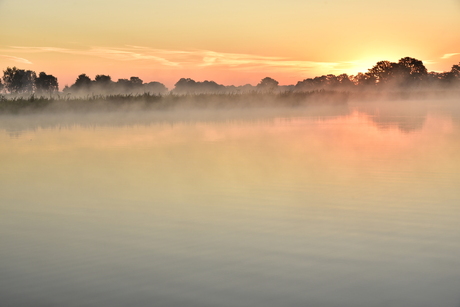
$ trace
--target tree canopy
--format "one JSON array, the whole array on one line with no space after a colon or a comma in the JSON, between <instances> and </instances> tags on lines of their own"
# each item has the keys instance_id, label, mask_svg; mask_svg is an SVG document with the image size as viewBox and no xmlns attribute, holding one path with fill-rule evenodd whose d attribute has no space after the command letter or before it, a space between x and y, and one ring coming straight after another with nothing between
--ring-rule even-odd
<instances>
[{"instance_id":1,"label":"tree canopy","mask_svg":"<svg viewBox=\"0 0 460 307\"><path fill-rule=\"evenodd\" d=\"M51 75L49 75L44 72L40 72L39 76L35 81L36 91L39 93L50 93L57 92L59 89L57 78Z\"/></svg>"},{"instance_id":2,"label":"tree canopy","mask_svg":"<svg viewBox=\"0 0 460 307\"><path fill-rule=\"evenodd\" d=\"M11 68L9 67L4 71L3 80L6 88L9 92L14 94L25 93L33 93L35 89L35 82L36 76L35 72L29 70L25 70L19 69L15 67Z\"/></svg>"},{"instance_id":3,"label":"tree canopy","mask_svg":"<svg viewBox=\"0 0 460 307\"><path fill-rule=\"evenodd\" d=\"M344 91L366 89L394 89L441 86L442 87L455 87L460 86L460 63L453 65L450 71L442 72L428 72L422 61L411 57L402 57L398 62L380 61L366 71L353 75L342 74L338 75L330 74L309 78L299 81L296 85L280 86L278 81L269 77L265 77L255 86L248 84L241 86L225 86L214 81L196 81L190 78L182 78L177 81L171 92L177 94L235 93L239 93L255 91L267 92L282 91L310 91L326 89L340 90ZM157 81L146 83L138 77L133 76L128 79L118 79L115 83L109 75L97 74L94 80L84 73L78 76L73 84L64 88L63 93L78 95L142 94L146 93L157 94L165 94L169 90L161 83ZM37 78L35 71L8 67L3 72L3 76L0 80L0 92L12 94L51 94L59 91L59 86L57 78L44 72L40 72Z\"/></svg>"},{"instance_id":4,"label":"tree canopy","mask_svg":"<svg viewBox=\"0 0 460 307\"><path fill-rule=\"evenodd\" d=\"M278 86L279 82L269 77L265 77L257 84L257 88L263 91L273 92Z\"/></svg>"}]
</instances>

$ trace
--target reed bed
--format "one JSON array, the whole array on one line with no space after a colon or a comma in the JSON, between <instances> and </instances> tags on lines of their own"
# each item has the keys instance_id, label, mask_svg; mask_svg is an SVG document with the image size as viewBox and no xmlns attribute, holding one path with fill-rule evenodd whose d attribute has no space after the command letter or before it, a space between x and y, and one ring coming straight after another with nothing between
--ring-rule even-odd
<instances>
[{"instance_id":1,"label":"reed bed","mask_svg":"<svg viewBox=\"0 0 460 307\"><path fill-rule=\"evenodd\" d=\"M157 95L148 93L136 95L89 95L82 97L63 96L57 95L49 97L30 95L31 96L14 97L0 96L0 113L12 113L50 111L83 111L124 110L155 109L160 110L178 108L224 108L267 107L292 107L306 105L313 103L332 104L343 104L347 102L350 93L322 90L316 90L307 92L292 92L270 93L260 92L238 93L221 93L177 94Z\"/></svg>"}]
</instances>

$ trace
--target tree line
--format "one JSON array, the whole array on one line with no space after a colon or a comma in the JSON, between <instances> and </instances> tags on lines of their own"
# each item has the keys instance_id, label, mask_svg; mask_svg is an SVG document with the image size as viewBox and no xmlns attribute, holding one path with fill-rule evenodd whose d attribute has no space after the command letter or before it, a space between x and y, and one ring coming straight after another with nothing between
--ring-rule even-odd
<instances>
[{"instance_id":1,"label":"tree line","mask_svg":"<svg viewBox=\"0 0 460 307\"><path fill-rule=\"evenodd\" d=\"M428 72L422 61L409 57L403 57L398 62L382 61L378 62L366 72L353 75L342 74L338 75L330 74L302 80L295 85L280 86L277 81L269 77L264 78L255 86L248 84L241 86L225 86L212 81L198 81L188 78L181 78L174 86L170 93L179 94L232 93L243 93L256 91L260 92L309 91L325 89L333 90L386 89L395 89L441 87L460 87L460 63L452 66L451 70L447 72ZM62 93L76 96L93 95L142 94L147 93L161 95L169 92L165 85L159 82L144 83L140 78L134 77L113 81L109 75L96 75L94 81L85 74L80 74L74 84L64 87ZM33 71L7 67L3 72L3 76L0 80L0 93L19 94L25 94L52 95L59 92L58 78L41 71L38 75Z\"/></svg>"},{"instance_id":2,"label":"tree line","mask_svg":"<svg viewBox=\"0 0 460 307\"><path fill-rule=\"evenodd\" d=\"M114 82L109 75L96 75L95 79L93 80L85 74L80 74L73 85L69 86L65 86L63 90L63 94L69 94L79 96L91 94L102 95L117 95L121 94L124 95L133 94L135 95L147 93L160 95L165 94L169 91L168 90L165 85L159 82L153 82L145 83L138 77L130 77L130 79L118 79L118 81Z\"/></svg>"},{"instance_id":3,"label":"tree line","mask_svg":"<svg viewBox=\"0 0 460 307\"><path fill-rule=\"evenodd\" d=\"M451 71L439 73L434 71L428 72L422 61L409 57L404 57L397 62L383 61L379 61L365 73L359 73L355 75L348 76L347 74L343 74L336 76L331 74L313 78L309 78L298 82L295 86L295 90L310 90L327 88L329 89L346 88L379 89L392 89L419 88L460 86L460 63L452 66Z\"/></svg>"},{"instance_id":4,"label":"tree line","mask_svg":"<svg viewBox=\"0 0 460 307\"><path fill-rule=\"evenodd\" d=\"M39 73L38 78L34 71L29 70L25 70L19 69L15 67L11 68L9 67L3 71L3 76L0 80L0 93L5 91L12 94L35 93L42 94L58 92L59 88L57 78L44 72ZM1 82L3 79L3 83Z\"/></svg>"}]
</instances>

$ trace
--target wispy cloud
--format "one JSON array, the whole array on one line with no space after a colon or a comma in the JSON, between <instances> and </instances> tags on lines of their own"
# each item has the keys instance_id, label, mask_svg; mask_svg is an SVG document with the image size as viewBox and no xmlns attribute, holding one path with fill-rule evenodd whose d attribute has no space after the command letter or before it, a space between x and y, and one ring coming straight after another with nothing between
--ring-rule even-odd
<instances>
[{"instance_id":1,"label":"wispy cloud","mask_svg":"<svg viewBox=\"0 0 460 307\"><path fill-rule=\"evenodd\" d=\"M141 61L147 65L159 65L166 66L170 68L200 68L219 67L224 69L244 71L252 71L256 70L265 71L273 70L280 71L290 71L304 73L311 71L336 72L340 72L354 66L355 62L326 62L297 60L284 57L278 57L247 54L218 52L209 50L176 50L158 49L140 46L128 45L116 48L96 47L89 47L86 49L73 49L50 47L30 47L12 46L7 49L0 50L4 52L29 53L59 53L83 56L93 56L116 61Z\"/></svg>"},{"instance_id":2,"label":"wispy cloud","mask_svg":"<svg viewBox=\"0 0 460 307\"><path fill-rule=\"evenodd\" d=\"M176 67L180 65L179 63L171 61L163 57L149 53L135 52L127 50L114 49L98 48L93 48L86 52L81 52L78 54L84 54L97 56L109 59L124 61L147 60L153 61L166 66L171 66Z\"/></svg>"},{"instance_id":3,"label":"wispy cloud","mask_svg":"<svg viewBox=\"0 0 460 307\"><path fill-rule=\"evenodd\" d=\"M197 65L202 67L211 66L225 66L230 68L242 70L260 68L271 68L295 70L309 70L313 68L322 68L331 69L339 63L318 62L308 61L298 61L280 57L274 57L245 54L225 53L214 52L214 51L201 50L194 53L201 58L201 62Z\"/></svg>"},{"instance_id":4,"label":"wispy cloud","mask_svg":"<svg viewBox=\"0 0 460 307\"><path fill-rule=\"evenodd\" d=\"M19 63L26 64L33 64L32 62L24 58L13 56L4 55L0 55L1 57L9 59Z\"/></svg>"},{"instance_id":5,"label":"wispy cloud","mask_svg":"<svg viewBox=\"0 0 460 307\"><path fill-rule=\"evenodd\" d=\"M448 54L444 54L441 58L442 59L447 59L457 55L460 55L460 53L446 53Z\"/></svg>"},{"instance_id":6,"label":"wispy cloud","mask_svg":"<svg viewBox=\"0 0 460 307\"><path fill-rule=\"evenodd\" d=\"M67 52L71 50L69 49L64 48L48 47L30 47L14 46L9 47L13 49L13 50L20 51L28 53L47 52Z\"/></svg>"},{"instance_id":7,"label":"wispy cloud","mask_svg":"<svg viewBox=\"0 0 460 307\"><path fill-rule=\"evenodd\" d=\"M178 66L179 64L168 60L165 58L144 52L138 52L139 47L135 48L131 47L135 51L127 48L116 48L118 49L96 47L92 47L88 49L82 49L84 50L76 49L59 48L51 47L31 47L11 46L10 48L17 52L30 53L38 53L51 52L68 54L88 56L95 56L114 60L123 61L146 60L157 62L163 65L170 66Z\"/></svg>"},{"instance_id":8,"label":"wispy cloud","mask_svg":"<svg viewBox=\"0 0 460 307\"><path fill-rule=\"evenodd\" d=\"M432 60L423 60L423 63L426 64L432 65L438 63L438 61Z\"/></svg>"}]
</instances>

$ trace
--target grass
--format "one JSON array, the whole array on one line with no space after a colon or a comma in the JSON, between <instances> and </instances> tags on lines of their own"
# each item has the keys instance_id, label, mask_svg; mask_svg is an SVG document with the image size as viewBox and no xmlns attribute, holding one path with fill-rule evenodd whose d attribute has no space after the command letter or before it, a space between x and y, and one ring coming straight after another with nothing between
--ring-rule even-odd
<instances>
[{"instance_id":1,"label":"grass","mask_svg":"<svg viewBox=\"0 0 460 307\"><path fill-rule=\"evenodd\" d=\"M85 97L81 97L61 96L57 95L53 97L36 97L32 95L28 97L12 97L0 96L0 113L29 113L43 111L91 111L143 109L155 109L159 110L183 107L204 108L267 107L266 106L292 107L321 102L326 103L341 104L346 103L349 95L347 92L341 92L321 90L306 92L292 92L272 93L256 92L227 94L212 93L179 95L177 94L157 95L148 93L137 95L89 95Z\"/></svg>"}]
</instances>

